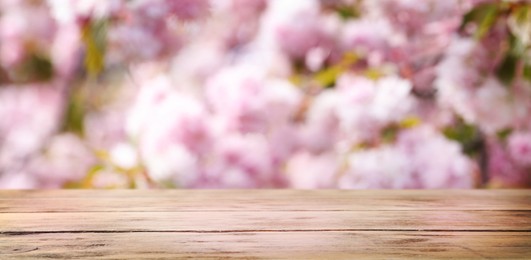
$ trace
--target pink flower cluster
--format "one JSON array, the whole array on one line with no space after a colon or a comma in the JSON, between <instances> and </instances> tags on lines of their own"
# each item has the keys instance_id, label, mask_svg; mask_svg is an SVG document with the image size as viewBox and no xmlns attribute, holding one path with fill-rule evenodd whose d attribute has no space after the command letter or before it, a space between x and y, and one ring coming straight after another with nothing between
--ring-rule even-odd
<instances>
[{"instance_id":1,"label":"pink flower cluster","mask_svg":"<svg viewBox=\"0 0 531 260\"><path fill-rule=\"evenodd\" d=\"M424 1L398 0L355 1L351 0L114 0L105 1L82 0L5 0L0 5L0 188L161 188L332 188L355 189L378 188L406 189L429 188L520 187L531 186L531 9L522 1L428 0Z\"/></svg>"}]
</instances>

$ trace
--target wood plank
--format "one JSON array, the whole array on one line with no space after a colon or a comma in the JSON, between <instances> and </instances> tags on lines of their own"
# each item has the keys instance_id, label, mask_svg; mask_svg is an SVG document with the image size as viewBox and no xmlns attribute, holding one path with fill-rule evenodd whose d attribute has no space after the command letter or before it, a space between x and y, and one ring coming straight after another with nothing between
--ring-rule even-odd
<instances>
[{"instance_id":1,"label":"wood plank","mask_svg":"<svg viewBox=\"0 0 531 260\"><path fill-rule=\"evenodd\" d=\"M398 192L390 190L374 191L347 191L325 190L314 191L300 190L259 190L253 191L250 197L249 191L235 190L167 190L158 191L148 190L131 191L133 190L94 191L80 190L52 191L0 191L0 212L108 212L147 211L151 212L192 211L303 211L307 210L316 211L326 211L411 210L415 211L432 210L531 210L531 190L451 190L407 190Z\"/></svg>"},{"instance_id":2,"label":"wood plank","mask_svg":"<svg viewBox=\"0 0 531 260\"><path fill-rule=\"evenodd\" d=\"M468 259L531 259L531 192L527 190L483 190L336 191L262 190L252 191L230 190L200 190L134 191L128 190L102 191L70 190L66 191L0 191L0 259L41 258L85 258L106 259L169 258L217 259L226 257L243 259L264 258L289 259L354 259L407 259L411 258L432 259L463 258Z\"/></svg>"},{"instance_id":3,"label":"wood plank","mask_svg":"<svg viewBox=\"0 0 531 260\"><path fill-rule=\"evenodd\" d=\"M0 259L39 259L43 258L74 259L78 258L113 259L166 258L217 259L229 257L239 259L256 259L260 258L275 259L408 259L412 258L431 259L531 259L531 234L527 232L523 233L473 232L387 232L281 232L217 233L76 233L12 235L0 235Z\"/></svg>"},{"instance_id":4,"label":"wood plank","mask_svg":"<svg viewBox=\"0 0 531 260\"><path fill-rule=\"evenodd\" d=\"M469 230L506 231L531 231L531 211L425 211L421 212L409 211L338 211L334 212L322 211L303 211L285 212L281 211L257 212L226 211L226 212L89 212L63 213L0 213L0 232L65 231L191 231L247 231L262 230L266 231L285 230L413 230L446 230L465 231Z\"/></svg>"}]
</instances>

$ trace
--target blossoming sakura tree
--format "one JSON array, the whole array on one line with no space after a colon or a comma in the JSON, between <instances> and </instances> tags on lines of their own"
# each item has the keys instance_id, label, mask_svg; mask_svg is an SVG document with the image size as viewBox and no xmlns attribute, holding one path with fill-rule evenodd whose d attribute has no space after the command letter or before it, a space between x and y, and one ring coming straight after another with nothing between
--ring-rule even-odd
<instances>
[{"instance_id":1,"label":"blossoming sakura tree","mask_svg":"<svg viewBox=\"0 0 531 260\"><path fill-rule=\"evenodd\" d=\"M0 4L0 188L105 188L116 187L147 188L397 188L529 187L531 183L531 4L527 1L439 0L211 0L2 0Z\"/></svg>"}]
</instances>

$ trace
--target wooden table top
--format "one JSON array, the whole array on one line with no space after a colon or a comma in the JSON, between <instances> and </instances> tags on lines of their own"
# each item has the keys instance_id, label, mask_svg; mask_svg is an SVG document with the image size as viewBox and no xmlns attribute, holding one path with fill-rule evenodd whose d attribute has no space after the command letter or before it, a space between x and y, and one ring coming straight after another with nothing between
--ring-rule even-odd
<instances>
[{"instance_id":1,"label":"wooden table top","mask_svg":"<svg viewBox=\"0 0 531 260\"><path fill-rule=\"evenodd\" d=\"M386 259L409 258L436 259L447 258L470 259L531 259L531 190L513 190L357 191L326 190L320 191L276 190L117 190L111 191L77 190L56 190L52 191L0 191L0 259L25 258L50 258L71 259L80 257L101 259L178 258L209 259L230 258L253 259Z\"/></svg>"}]
</instances>

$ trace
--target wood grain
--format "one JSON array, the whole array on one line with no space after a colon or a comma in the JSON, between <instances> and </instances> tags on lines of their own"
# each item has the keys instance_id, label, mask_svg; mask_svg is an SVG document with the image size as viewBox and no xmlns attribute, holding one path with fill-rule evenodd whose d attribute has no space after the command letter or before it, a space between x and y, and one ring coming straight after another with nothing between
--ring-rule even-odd
<instances>
[{"instance_id":1,"label":"wood grain","mask_svg":"<svg viewBox=\"0 0 531 260\"><path fill-rule=\"evenodd\" d=\"M154 233L68 233L50 234L0 235L0 240L7 242L0 244L0 258L5 259L12 257L73 259L81 257L96 258L106 257L124 259L153 258L221 258L225 257L240 258L326 259L338 258L349 259L369 258L378 259L416 258L431 259L435 258L482 259L497 258L524 259L529 256L531 244L531 234L519 232L510 234L491 232L472 233L432 232L259 232L237 233Z\"/></svg>"},{"instance_id":2,"label":"wood grain","mask_svg":"<svg viewBox=\"0 0 531 260\"><path fill-rule=\"evenodd\" d=\"M424 191L406 190L397 191L389 190L367 191L325 190L314 191L306 190L253 190L251 197L249 191L241 190L222 191L218 190L112 190L105 191L75 190L69 191L51 190L46 192L38 191L0 191L0 212L100 212L115 211L124 212L139 211L143 212L194 211L283 211L332 211L375 210L379 211L390 210L498 210L531 210L531 193L526 191L510 190L459 190L428 190ZM442 196L448 192L450 196Z\"/></svg>"},{"instance_id":3,"label":"wood grain","mask_svg":"<svg viewBox=\"0 0 531 260\"><path fill-rule=\"evenodd\" d=\"M514 190L350 191L323 190L319 191L279 190L190 190L138 191L120 190L114 191L56 190L50 191L0 191L0 259L73 258L117 259L160 258L172 259L177 258L208 259L230 258L251 259L396 259L402 258L441 259L531 259L531 192L527 190Z\"/></svg>"}]
</instances>

